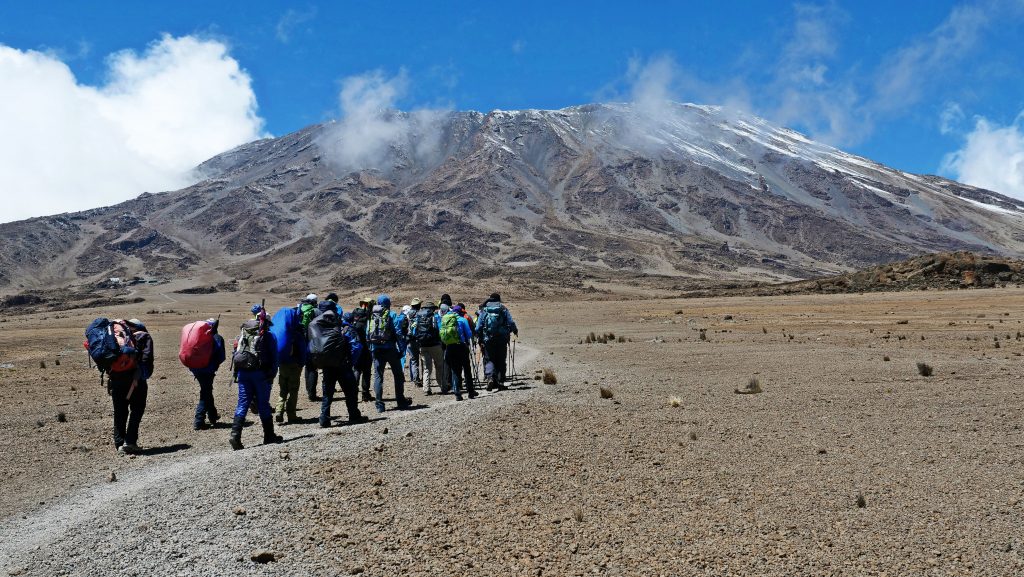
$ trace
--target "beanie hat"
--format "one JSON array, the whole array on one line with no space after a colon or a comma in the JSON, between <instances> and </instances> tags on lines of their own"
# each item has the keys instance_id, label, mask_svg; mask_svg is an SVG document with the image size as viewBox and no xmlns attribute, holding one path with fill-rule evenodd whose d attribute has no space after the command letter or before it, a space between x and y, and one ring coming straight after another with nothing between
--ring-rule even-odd
<instances>
[{"instance_id":1,"label":"beanie hat","mask_svg":"<svg viewBox=\"0 0 1024 577\"><path fill-rule=\"evenodd\" d=\"M495 292L490 295L489 300L489 301L494 302L501 302L501 297L499 293Z\"/></svg>"},{"instance_id":2,"label":"beanie hat","mask_svg":"<svg viewBox=\"0 0 1024 577\"><path fill-rule=\"evenodd\" d=\"M318 296L314 293L309 293L303 300L307 302L314 303L318 302Z\"/></svg>"},{"instance_id":3,"label":"beanie hat","mask_svg":"<svg viewBox=\"0 0 1024 577\"><path fill-rule=\"evenodd\" d=\"M457 313L461 313L464 309L463 306L459 305L455 305L451 310Z\"/></svg>"},{"instance_id":4,"label":"beanie hat","mask_svg":"<svg viewBox=\"0 0 1024 577\"><path fill-rule=\"evenodd\" d=\"M450 307L452 304L452 300L449 294L445 293L440 297L440 301L445 304L446 304Z\"/></svg>"},{"instance_id":5,"label":"beanie hat","mask_svg":"<svg viewBox=\"0 0 1024 577\"><path fill-rule=\"evenodd\" d=\"M337 303L338 301L338 295L335 293L331 292L326 296L326 300L331 301Z\"/></svg>"}]
</instances>

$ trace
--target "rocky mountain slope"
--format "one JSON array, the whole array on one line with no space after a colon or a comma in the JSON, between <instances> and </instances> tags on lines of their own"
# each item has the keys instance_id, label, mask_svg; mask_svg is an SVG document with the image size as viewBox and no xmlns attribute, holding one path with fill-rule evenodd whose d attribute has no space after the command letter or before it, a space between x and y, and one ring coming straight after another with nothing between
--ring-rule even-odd
<instances>
[{"instance_id":1,"label":"rocky mountain slope","mask_svg":"<svg viewBox=\"0 0 1024 577\"><path fill-rule=\"evenodd\" d=\"M1024 202L936 177L908 174L815 142L793 131L715 107L672 104L654 113L629 104L606 104L547 111L452 112L426 119L403 113L386 113L379 121L395 128L379 146L380 155L352 159L353 132L341 122L312 126L286 136L250 143L215 157L198 167L203 178L188 189L142 196L111 207L0 225L0 291L14 292L117 277L191 278L208 284L239 279L244 287L299 292L311 277L349 288L456 279L514 279L524 287L582 289L601 281L644 283L685 288L728 279L783 281L840 272L931 252L964 250L1024 257Z\"/></svg>"}]
</instances>

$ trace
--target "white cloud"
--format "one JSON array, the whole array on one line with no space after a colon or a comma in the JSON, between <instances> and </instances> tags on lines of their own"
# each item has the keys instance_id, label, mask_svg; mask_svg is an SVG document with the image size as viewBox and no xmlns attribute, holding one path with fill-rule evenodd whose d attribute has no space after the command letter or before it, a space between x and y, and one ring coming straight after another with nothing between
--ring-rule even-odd
<instances>
[{"instance_id":1,"label":"white cloud","mask_svg":"<svg viewBox=\"0 0 1024 577\"><path fill-rule=\"evenodd\" d=\"M128 50L109 56L107 82L99 87L80 84L68 66L52 55L0 46L0 126L4 127L0 147L0 170L5 210L0 220L7 221L36 216L98 207L126 200L146 191L174 190L194 182L193 167L212 156L264 134L249 76L229 54L224 43L190 37L164 36L140 55Z\"/></svg>"},{"instance_id":2,"label":"white cloud","mask_svg":"<svg viewBox=\"0 0 1024 577\"><path fill-rule=\"evenodd\" d=\"M944 135L952 134L958 131L960 123L963 122L965 115L960 105L955 102L949 102L940 113L939 124L940 133Z\"/></svg>"},{"instance_id":3,"label":"white cloud","mask_svg":"<svg viewBox=\"0 0 1024 577\"><path fill-rule=\"evenodd\" d=\"M301 25L312 20L316 17L317 11L315 6L306 11L298 11L294 9L288 9L279 20L275 28L275 34L278 41L284 44L288 44L295 29Z\"/></svg>"},{"instance_id":4,"label":"white cloud","mask_svg":"<svg viewBox=\"0 0 1024 577\"><path fill-rule=\"evenodd\" d=\"M974 130L967 134L962 148L944 158L940 169L943 173L951 175L957 180L967 184L991 190L1024 200L1024 110L1011 124L1004 126L997 125L984 118L977 118Z\"/></svg>"},{"instance_id":5,"label":"white cloud","mask_svg":"<svg viewBox=\"0 0 1024 577\"><path fill-rule=\"evenodd\" d=\"M386 170L399 163L430 163L438 158L441 133L441 123L446 111L439 109L418 109L407 113L396 110L396 103L408 91L409 79L404 69L391 78L379 69L368 73L344 78L339 96L341 119L317 142L335 168L341 171L368 169Z\"/></svg>"}]
</instances>

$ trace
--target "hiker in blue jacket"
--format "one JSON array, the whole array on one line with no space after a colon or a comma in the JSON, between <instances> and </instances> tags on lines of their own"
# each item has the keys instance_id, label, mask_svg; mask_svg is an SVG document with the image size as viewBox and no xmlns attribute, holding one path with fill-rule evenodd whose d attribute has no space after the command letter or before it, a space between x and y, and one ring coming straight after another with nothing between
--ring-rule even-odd
<instances>
[{"instance_id":1,"label":"hiker in blue jacket","mask_svg":"<svg viewBox=\"0 0 1024 577\"><path fill-rule=\"evenodd\" d=\"M404 339L407 332L407 317L390 311L391 301L387 294L381 294L378 298L367 326L367 336L374 365L374 385L375 405L378 412L385 412L385 406L383 399L383 371L390 365L394 380L396 403L399 409L409 408L412 401L404 397L404 373L401 361L406 345Z\"/></svg>"},{"instance_id":2,"label":"hiker in blue jacket","mask_svg":"<svg viewBox=\"0 0 1024 577\"><path fill-rule=\"evenodd\" d=\"M302 373L306 362L306 332L302 324L302 314L300 306L281 309L272 317L270 331L276 339L279 370L278 379L279 393L275 421L282 424L287 413L287 423L292 424L298 422L297 407Z\"/></svg>"},{"instance_id":3,"label":"hiker in blue jacket","mask_svg":"<svg viewBox=\"0 0 1024 577\"><path fill-rule=\"evenodd\" d=\"M271 387L278 370L277 343L273 333L269 329L271 322L266 316L266 311L259 305L254 305L251 310L256 318L243 324L242 331L236 344L233 360L235 375L239 390L238 400L229 441L234 450L242 449L241 434L251 401L255 398L264 434L264 444L283 442L283 438L275 433L274 428L273 410L270 405Z\"/></svg>"},{"instance_id":4,"label":"hiker in blue jacket","mask_svg":"<svg viewBox=\"0 0 1024 577\"><path fill-rule=\"evenodd\" d=\"M209 419L209 427L215 427L220 418L219 413L216 408L213 393L213 385L217 371L226 358L225 344L222 336L217 333L219 323L217 319L211 318L204 321L211 326L213 331L213 346L209 362L206 367L198 369L190 369L200 388L199 400L195 410L194 423L194 429L198 431L207 428L206 420Z\"/></svg>"}]
</instances>

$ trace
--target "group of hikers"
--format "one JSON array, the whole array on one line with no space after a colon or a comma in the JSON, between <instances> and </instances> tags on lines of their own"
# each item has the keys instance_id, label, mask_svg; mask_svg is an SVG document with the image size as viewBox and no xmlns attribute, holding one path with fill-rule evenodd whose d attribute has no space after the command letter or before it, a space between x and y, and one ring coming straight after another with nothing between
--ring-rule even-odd
<instances>
[{"instance_id":1,"label":"group of hikers","mask_svg":"<svg viewBox=\"0 0 1024 577\"><path fill-rule=\"evenodd\" d=\"M270 316L262 303L251 305L252 318L242 324L238 338L233 341L230 357L216 317L183 326L178 360L191 371L199 385L199 397L194 416L194 430L212 428L220 421L212 390L217 372L227 360L239 390L228 443L235 450L243 449L242 432L249 410L258 413L264 433L263 444L282 442L274 424L298 423L297 408L302 380L309 402L320 402L319 426L331 427L331 406L338 385L344 396L350 425L368 421L359 409L359 402L374 402L377 413L386 411L383 394L384 372L392 371L396 409L408 409L413 401L405 396L406 377L426 394L453 394L456 401L477 397L478 372L489 390L504 390L509 376L507 362L510 339L519 329L498 293L493 293L472 313L445 293L438 302L416 298L396 312L387 294L361 299L355 309L344 313L334 292L321 301L312 292L293 307L285 307ZM145 326L139 319L117 320L98 318L86 329L86 345L114 402L114 447L122 454L138 453L138 429L146 406L147 384L154 367L153 342ZM276 409L270 405L274 378L279 382Z\"/></svg>"}]
</instances>

